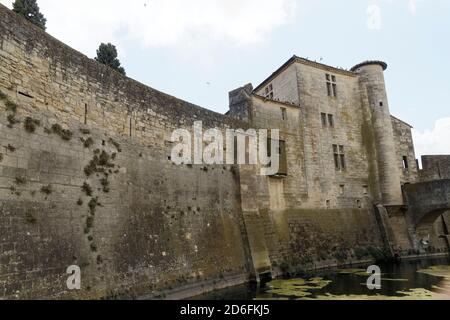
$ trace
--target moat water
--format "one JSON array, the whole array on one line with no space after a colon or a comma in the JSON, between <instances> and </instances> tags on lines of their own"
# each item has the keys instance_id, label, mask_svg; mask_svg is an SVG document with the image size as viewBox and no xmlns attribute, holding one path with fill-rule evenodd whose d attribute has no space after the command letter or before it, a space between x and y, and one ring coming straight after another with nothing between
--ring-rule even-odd
<instances>
[{"instance_id":1,"label":"moat water","mask_svg":"<svg viewBox=\"0 0 450 320\"><path fill-rule=\"evenodd\" d=\"M312 299L323 300L418 300L426 299L439 300L450 300L450 259L429 259L425 260L404 261L399 263L389 263L377 264L381 269L381 290L370 290L367 286L367 281L369 277L367 273L367 266L356 266L339 269L321 271L303 275L296 278L273 280L260 287L253 285L246 285L215 291L192 299L195 300L238 300L293 299L308 300Z\"/></svg>"}]
</instances>

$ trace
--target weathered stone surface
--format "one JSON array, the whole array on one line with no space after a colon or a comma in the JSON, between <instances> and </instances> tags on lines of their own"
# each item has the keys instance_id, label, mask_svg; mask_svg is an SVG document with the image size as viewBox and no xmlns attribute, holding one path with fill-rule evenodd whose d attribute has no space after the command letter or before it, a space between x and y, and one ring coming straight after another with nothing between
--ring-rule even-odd
<instances>
[{"instance_id":1,"label":"weathered stone surface","mask_svg":"<svg viewBox=\"0 0 450 320\"><path fill-rule=\"evenodd\" d=\"M177 297L183 297L182 288L189 288L187 294L237 284L268 272L275 275L285 271L329 266L373 259L375 253L382 251L383 244L373 210L373 204L387 204L397 201L402 183L415 182L418 168L411 166L409 172L400 173L403 156L414 159L410 127L390 117L387 102L382 113L375 115L372 102L387 97L379 69L375 70L370 89L357 73L337 69L301 59L281 70L273 80L273 99L264 99L264 86L254 91L251 84L230 93L230 113L226 116L204 109L158 91L123 76L71 49L0 5L0 91L7 96L0 103L0 298L102 298L152 296L177 290ZM286 177L267 177L259 175L259 167L246 165L174 165L170 158L172 146L171 137L173 130L183 128L191 130L195 121L202 121L204 129L280 129L280 139L286 142L287 172ZM66 286L66 268L74 263L82 269L82 291L69 291ZM332 145L344 146L346 168L336 169ZM336 75L337 97L328 97L325 74ZM334 125L323 126L321 113L333 115ZM34 131L24 125L26 116L39 121ZM17 104L16 113L7 108L8 102ZM382 124L392 128L382 133ZM10 115L20 122L12 125Z\"/></svg>"},{"instance_id":2,"label":"weathered stone surface","mask_svg":"<svg viewBox=\"0 0 450 320\"><path fill-rule=\"evenodd\" d=\"M421 181L430 181L444 179L450 179L450 155L435 155L433 156L422 156L422 161L423 169L419 171Z\"/></svg>"}]
</instances>

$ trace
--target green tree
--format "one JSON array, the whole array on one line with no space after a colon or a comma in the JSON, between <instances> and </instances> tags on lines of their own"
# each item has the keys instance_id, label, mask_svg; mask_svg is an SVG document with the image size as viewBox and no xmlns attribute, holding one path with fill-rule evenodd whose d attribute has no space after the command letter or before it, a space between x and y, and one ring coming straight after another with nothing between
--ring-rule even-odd
<instances>
[{"instance_id":1,"label":"green tree","mask_svg":"<svg viewBox=\"0 0 450 320\"><path fill-rule=\"evenodd\" d=\"M118 58L117 57L118 55L116 47L110 43L106 44L102 42L97 51L97 56L95 60L112 68L120 73L124 75L126 75L125 69L121 66L121 64Z\"/></svg>"},{"instance_id":2,"label":"green tree","mask_svg":"<svg viewBox=\"0 0 450 320\"><path fill-rule=\"evenodd\" d=\"M16 0L13 4L13 11L20 15L24 17L31 22L39 27L44 30L46 29L46 19L40 11L39 7L36 0Z\"/></svg>"}]
</instances>

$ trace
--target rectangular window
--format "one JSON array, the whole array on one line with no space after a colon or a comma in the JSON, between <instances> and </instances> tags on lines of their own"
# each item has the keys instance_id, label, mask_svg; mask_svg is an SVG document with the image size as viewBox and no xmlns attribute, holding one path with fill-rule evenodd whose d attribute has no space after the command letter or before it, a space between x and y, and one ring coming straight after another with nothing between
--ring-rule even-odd
<instances>
[{"instance_id":1,"label":"rectangular window","mask_svg":"<svg viewBox=\"0 0 450 320\"><path fill-rule=\"evenodd\" d=\"M332 96L332 90L331 83L328 82L327 85L327 90L328 96Z\"/></svg>"},{"instance_id":2,"label":"rectangular window","mask_svg":"<svg viewBox=\"0 0 450 320\"><path fill-rule=\"evenodd\" d=\"M333 115L329 114L328 115L328 122L329 126L333 128L334 126L334 119Z\"/></svg>"},{"instance_id":3,"label":"rectangular window","mask_svg":"<svg viewBox=\"0 0 450 320\"><path fill-rule=\"evenodd\" d=\"M282 120L285 121L287 120L287 109L285 108L281 108Z\"/></svg>"},{"instance_id":4,"label":"rectangular window","mask_svg":"<svg viewBox=\"0 0 450 320\"><path fill-rule=\"evenodd\" d=\"M327 90L328 96L333 97L337 97L337 80L335 75L326 74L326 78Z\"/></svg>"},{"instance_id":5,"label":"rectangular window","mask_svg":"<svg viewBox=\"0 0 450 320\"><path fill-rule=\"evenodd\" d=\"M331 114L321 113L321 118L323 128L324 127L330 126L329 127L333 128L335 124L334 120L334 116Z\"/></svg>"},{"instance_id":6,"label":"rectangular window","mask_svg":"<svg viewBox=\"0 0 450 320\"><path fill-rule=\"evenodd\" d=\"M338 147L337 145L333 145L333 149L334 157L335 166L336 170L340 170L340 166L339 157Z\"/></svg>"},{"instance_id":7,"label":"rectangular window","mask_svg":"<svg viewBox=\"0 0 450 320\"><path fill-rule=\"evenodd\" d=\"M344 146L339 145L333 145L333 150L335 166L336 170L345 170L346 168L345 151Z\"/></svg>"},{"instance_id":8,"label":"rectangular window","mask_svg":"<svg viewBox=\"0 0 450 320\"><path fill-rule=\"evenodd\" d=\"M325 127L327 126L327 115L325 113L321 113L322 126Z\"/></svg>"},{"instance_id":9,"label":"rectangular window","mask_svg":"<svg viewBox=\"0 0 450 320\"><path fill-rule=\"evenodd\" d=\"M345 157L344 146L339 146L339 150L340 160L341 169L344 170L346 169L346 164Z\"/></svg>"}]
</instances>

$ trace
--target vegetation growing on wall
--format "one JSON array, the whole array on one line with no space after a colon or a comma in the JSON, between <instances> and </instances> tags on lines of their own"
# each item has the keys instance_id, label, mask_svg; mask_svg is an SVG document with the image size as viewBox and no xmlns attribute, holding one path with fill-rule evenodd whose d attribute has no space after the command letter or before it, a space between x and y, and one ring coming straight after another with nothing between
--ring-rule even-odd
<instances>
[{"instance_id":1,"label":"vegetation growing on wall","mask_svg":"<svg viewBox=\"0 0 450 320\"><path fill-rule=\"evenodd\" d=\"M81 140L85 148L90 148L94 143L93 139L90 137L87 139L81 138Z\"/></svg>"},{"instance_id":2,"label":"vegetation growing on wall","mask_svg":"<svg viewBox=\"0 0 450 320\"><path fill-rule=\"evenodd\" d=\"M33 133L36 131L36 127L40 126L40 121L32 118L31 117L27 117L25 120L24 125L25 130L29 133Z\"/></svg>"},{"instance_id":3,"label":"vegetation growing on wall","mask_svg":"<svg viewBox=\"0 0 450 320\"><path fill-rule=\"evenodd\" d=\"M8 123L7 127L11 129L12 127L13 129L14 125L20 123L20 121L16 119L16 115L18 107L17 104L9 100L7 96L2 93L2 99L0 100L6 100L5 105L7 112L7 119Z\"/></svg>"},{"instance_id":4,"label":"vegetation growing on wall","mask_svg":"<svg viewBox=\"0 0 450 320\"><path fill-rule=\"evenodd\" d=\"M114 162L116 158L116 153L110 154L105 150L98 149L93 150L93 157L85 167L83 171L87 178L89 178L93 176L99 179L90 182L101 186L101 190L105 193L110 193L110 183L108 179L113 170L116 166ZM89 246L92 253L96 253L99 249L95 243L95 238L92 233L95 223L95 217L97 208L102 206L99 200L99 197L94 195L94 189L86 180L82 185L81 189L85 196L89 197L91 199L86 203L89 210L85 222L84 232L89 243ZM87 138L81 138L80 140L85 148L91 148L95 143L91 136ZM103 261L102 255L96 255L96 262L98 266L102 265ZM120 145L110 138L109 142L114 145L118 149L120 149ZM80 129L80 132L85 135L90 134L90 131L86 129ZM83 198L80 198L77 203L81 207L84 203ZM106 145L105 141L103 141L102 146ZM119 172L116 169L114 173Z\"/></svg>"},{"instance_id":5,"label":"vegetation growing on wall","mask_svg":"<svg viewBox=\"0 0 450 320\"><path fill-rule=\"evenodd\" d=\"M27 180L26 181L26 177L22 176L16 176L15 180L16 184L21 185L22 185L26 184Z\"/></svg>"},{"instance_id":6,"label":"vegetation growing on wall","mask_svg":"<svg viewBox=\"0 0 450 320\"><path fill-rule=\"evenodd\" d=\"M10 114L7 116L8 124L8 128L13 128L15 124L17 124L21 122L16 119L14 114Z\"/></svg>"},{"instance_id":7,"label":"vegetation growing on wall","mask_svg":"<svg viewBox=\"0 0 450 320\"><path fill-rule=\"evenodd\" d=\"M64 129L58 124L53 124L51 128L51 132L61 137L61 139L65 140L66 141L70 141L72 138L73 133L70 130Z\"/></svg>"},{"instance_id":8,"label":"vegetation growing on wall","mask_svg":"<svg viewBox=\"0 0 450 320\"><path fill-rule=\"evenodd\" d=\"M29 209L28 211L26 211L25 215L25 219L27 223L31 224L35 224L37 221L37 220L33 214Z\"/></svg>"},{"instance_id":9,"label":"vegetation growing on wall","mask_svg":"<svg viewBox=\"0 0 450 320\"><path fill-rule=\"evenodd\" d=\"M21 194L21 192L19 192L15 186L11 186L10 188L11 194L18 196L22 195Z\"/></svg>"},{"instance_id":10,"label":"vegetation growing on wall","mask_svg":"<svg viewBox=\"0 0 450 320\"><path fill-rule=\"evenodd\" d=\"M85 196L91 197L93 193L93 191L90 185L86 182L85 182L82 187L82 191L87 195Z\"/></svg>"},{"instance_id":11,"label":"vegetation growing on wall","mask_svg":"<svg viewBox=\"0 0 450 320\"><path fill-rule=\"evenodd\" d=\"M48 195L52 194L53 190L52 191L52 186L50 185L45 185L47 186L43 186L41 189L41 192L46 195L48 196Z\"/></svg>"},{"instance_id":12,"label":"vegetation growing on wall","mask_svg":"<svg viewBox=\"0 0 450 320\"><path fill-rule=\"evenodd\" d=\"M7 150L12 153L16 151L16 149L13 145L9 144L6 146L6 148Z\"/></svg>"},{"instance_id":13,"label":"vegetation growing on wall","mask_svg":"<svg viewBox=\"0 0 450 320\"><path fill-rule=\"evenodd\" d=\"M7 100L5 104L6 108L8 112L11 112L15 114L17 112L18 106L17 104L9 100Z\"/></svg>"}]
</instances>

